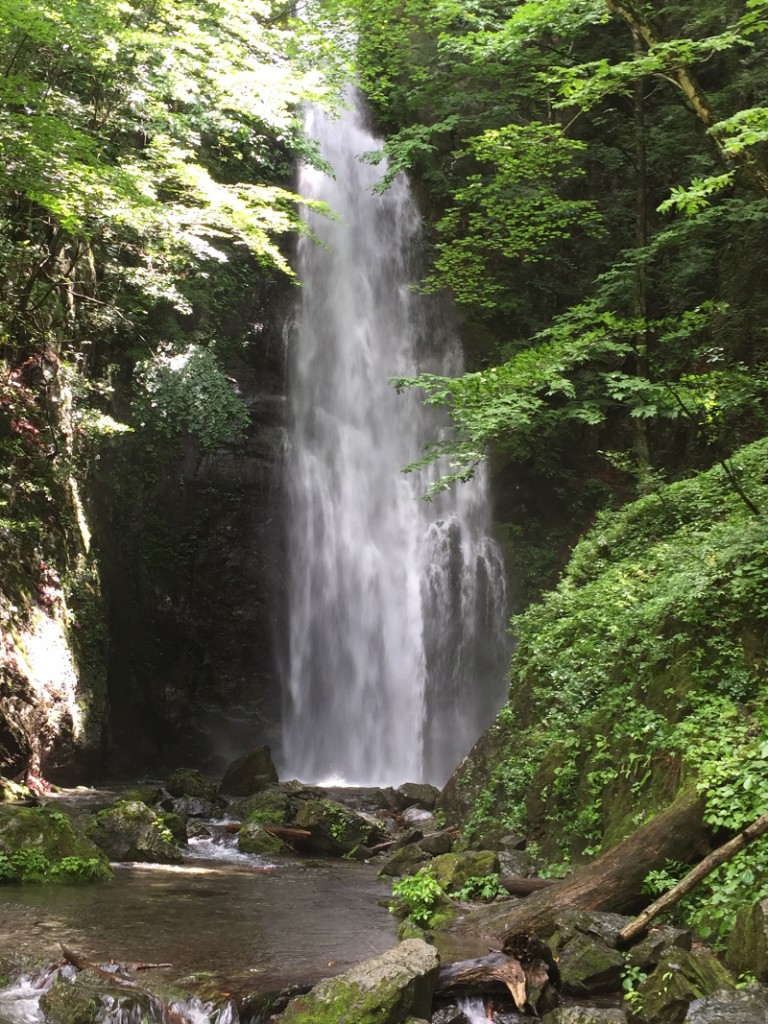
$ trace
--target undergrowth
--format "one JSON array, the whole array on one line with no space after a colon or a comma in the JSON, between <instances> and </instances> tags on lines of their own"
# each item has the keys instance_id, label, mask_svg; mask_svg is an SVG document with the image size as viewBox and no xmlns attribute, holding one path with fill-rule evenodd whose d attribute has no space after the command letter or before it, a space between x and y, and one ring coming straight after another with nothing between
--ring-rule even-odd
<instances>
[{"instance_id":1,"label":"undergrowth","mask_svg":"<svg viewBox=\"0 0 768 1024\"><path fill-rule=\"evenodd\" d=\"M601 513L589 534L579 543L558 587L513 621L518 644L511 668L511 701L496 724L504 732L503 755L490 766L465 830L470 837L499 820L551 845L556 842L561 860L594 855L623 838L672 798L681 785L691 783L707 796L707 820L714 828L734 832L768 810L768 704L764 690L766 652L763 640L768 613L768 439L743 448L732 460L741 486L762 514L753 514L719 467L687 480L665 486L618 511ZM727 934L739 907L768 893L768 841L758 841L709 879L686 909L701 935L716 942Z\"/></svg>"}]
</instances>

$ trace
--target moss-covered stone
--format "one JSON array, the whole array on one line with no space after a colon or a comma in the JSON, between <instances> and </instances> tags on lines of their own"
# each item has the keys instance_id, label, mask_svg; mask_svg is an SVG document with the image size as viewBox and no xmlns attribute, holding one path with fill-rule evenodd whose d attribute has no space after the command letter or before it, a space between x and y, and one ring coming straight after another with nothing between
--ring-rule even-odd
<instances>
[{"instance_id":1,"label":"moss-covered stone","mask_svg":"<svg viewBox=\"0 0 768 1024\"><path fill-rule=\"evenodd\" d=\"M241 852L252 854L269 855L276 855L290 853L289 848L280 840L266 832L262 826L255 822L251 822L243 825L238 834L238 847Z\"/></svg>"},{"instance_id":2,"label":"moss-covered stone","mask_svg":"<svg viewBox=\"0 0 768 1024\"><path fill-rule=\"evenodd\" d=\"M311 839L307 842L317 852L340 856L359 845L374 845L384 834L382 826L377 822L371 820L339 804L329 800L310 800L301 805L295 819L297 827L310 831Z\"/></svg>"},{"instance_id":3,"label":"moss-covered stone","mask_svg":"<svg viewBox=\"0 0 768 1024\"><path fill-rule=\"evenodd\" d=\"M0 805L0 881L33 881L56 882L99 880L110 877L111 871L107 858L78 825L66 814L46 807L36 808Z\"/></svg>"},{"instance_id":4,"label":"moss-covered stone","mask_svg":"<svg viewBox=\"0 0 768 1024\"><path fill-rule=\"evenodd\" d=\"M135 788L123 794L122 799L129 801L139 801L151 806L158 804L169 795L163 788L152 784L147 784Z\"/></svg>"},{"instance_id":5,"label":"moss-covered stone","mask_svg":"<svg viewBox=\"0 0 768 1024\"><path fill-rule=\"evenodd\" d=\"M626 1018L623 1010L616 1008L605 1008L582 1006L570 1006L568 1007L559 1007L548 1013L542 1019L541 1024L625 1024Z\"/></svg>"},{"instance_id":6,"label":"moss-covered stone","mask_svg":"<svg viewBox=\"0 0 768 1024\"><path fill-rule=\"evenodd\" d=\"M171 834L175 842L182 845L186 844L188 839L187 828L184 818L179 815L172 812L164 812L157 815L157 818L162 827L168 830Z\"/></svg>"},{"instance_id":7,"label":"moss-covered stone","mask_svg":"<svg viewBox=\"0 0 768 1024\"><path fill-rule=\"evenodd\" d=\"M627 954L627 960L630 965L635 966L647 971L656 966L664 952L674 947L683 949L690 950L692 945L692 935L690 931L669 926L660 926L652 929L645 938L630 949Z\"/></svg>"},{"instance_id":8,"label":"moss-covered stone","mask_svg":"<svg viewBox=\"0 0 768 1024\"><path fill-rule=\"evenodd\" d=\"M234 817L244 821L253 822L265 825L275 825L282 824L290 820L291 814L291 801L284 787L278 785L270 787L258 793L234 802L228 807L228 813Z\"/></svg>"},{"instance_id":9,"label":"moss-covered stone","mask_svg":"<svg viewBox=\"0 0 768 1024\"><path fill-rule=\"evenodd\" d=\"M563 991L568 994L580 996L591 995L618 990L625 965L624 957L620 952L591 937L578 933L559 952L558 963Z\"/></svg>"},{"instance_id":10,"label":"moss-covered stone","mask_svg":"<svg viewBox=\"0 0 768 1024\"><path fill-rule=\"evenodd\" d=\"M734 980L708 949L701 947L694 950L671 949L662 954L656 970L637 988L638 1000L628 1012L628 1020L633 1024L683 1024L690 1003L721 990L735 990Z\"/></svg>"},{"instance_id":11,"label":"moss-covered stone","mask_svg":"<svg viewBox=\"0 0 768 1024\"><path fill-rule=\"evenodd\" d=\"M458 892L465 884L470 877L476 877L483 878L499 872L499 864L498 855L493 851L481 850L483 851L465 851L461 853L447 853L434 858L428 866L428 871L442 886L446 892L453 893Z\"/></svg>"},{"instance_id":12,"label":"moss-covered stone","mask_svg":"<svg viewBox=\"0 0 768 1024\"><path fill-rule=\"evenodd\" d=\"M417 843L412 843L395 850L382 867L379 872L380 877L401 877L415 874L431 857Z\"/></svg>"},{"instance_id":13,"label":"moss-covered stone","mask_svg":"<svg viewBox=\"0 0 768 1024\"><path fill-rule=\"evenodd\" d=\"M729 937L726 953L726 963L737 974L748 974L763 982L768 981L768 898L755 903L752 907L744 909L738 913L735 926Z\"/></svg>"},{"instance_id":14,"label":"moss-covered stone","mask_svg":"<svg viewBox=\"0 0 768 1024\"><path fill-rule=\"evenodd\" d=\"M211 802L215 801L217 793L216 785L195 769L181 768L173 772L166 781L165 787L172 797L194 797Z\"/></svg>"},{"instance_id":15,"label":"moss-covered stone","mask_svg":"<svg viewBox=\"0 0 768 1024\"><path fill-rule=\"evenodd\" d=\"M279 1021L283 1024L400 1024L410 1016L426 1018L430 1015L432 997L439 970L439 959L436 949L419 939L409 939L379 956L359 964L338 977L322 981L307 995L291 1002Z\"/></svg>"},{"instance_id":16,"label":"moss-covered stone","mask_svg":"<svg viewBox=\"0 0 768 1024\"><path fill-rule=\"evenodd\" d=\"M129 991L100 978L79 973L71 980L59 976L52 986L41 996L40 1005L46 1020L52 1024L94 1024L98 1020L103 1020L111 1011L113 1019L138 1020L146 1024L163 1024L162 1006L159 1000L155 1001L147 994Z\"/></svg>"},{"instance_id":17,"label":"moss-covered stone","mask_svg":"<svg viewBox=\"0 0 768 1024\"><path fill-rule=\"evenodd\" d=\"M90 829L90 837L111 860L169 863L181 862L182 856L170 831L149 807L139 801L119 801L97 814Z\"/></svg>"}]
</instances>

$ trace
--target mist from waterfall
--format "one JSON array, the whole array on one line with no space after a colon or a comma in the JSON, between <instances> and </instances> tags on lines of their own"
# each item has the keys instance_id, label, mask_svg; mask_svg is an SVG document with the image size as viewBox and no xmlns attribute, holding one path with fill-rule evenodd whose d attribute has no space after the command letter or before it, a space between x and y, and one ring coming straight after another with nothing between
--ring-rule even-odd
<instances>
[{"instance_id":1,"label":"mist from waterfall","mask_svg":"<svg viewBox=\"0 0 768 1024\"><path fill-rule=\"evenodd\" d=\"M450 375L462 372L461 353L447 316L435 299L418 296L410 287L419 280L420 219L406 179L401 175L382 195L372 192L383 170L360 161L358 156L381 145L367 130L360 104L351 97L351 108L336 120L312 109L307 126L336 177L306 166L301 170L298 191L307 198L327 202L337 220L309 211L305 220L322 245L305 236L298 242L297 271L303 288L288 339L291 435L287 460L290 637L284 701L282 769L308 782L335 779L358 785L396 784L408 779L442 783L480 734L504 699L507 656L505 581L499 549L490 536L485 474L430 503L419 500L430 484L426 471L403 474L403 467L420 456L424 442L438 436L443 421L413 393L397 395L388 378L427 370Z\"/></svg>"}]
</instances>

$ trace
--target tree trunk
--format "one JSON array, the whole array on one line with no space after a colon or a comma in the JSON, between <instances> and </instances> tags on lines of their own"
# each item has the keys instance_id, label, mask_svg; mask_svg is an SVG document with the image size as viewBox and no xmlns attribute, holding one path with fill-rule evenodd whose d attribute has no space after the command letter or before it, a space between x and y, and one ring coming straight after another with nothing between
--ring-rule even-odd
<instances>
[{"instance_id":1,"label":"tree trunk","mask_svg":"<svg viewBox=\"0 0 768 1024\"><path fill-rule=\"evenodd\" d=\"M681 91L696 115L709 130L720 120L690 67L677 61L671 61L666 69L664 77L674 83ZM632 0L606 0L607 7L627 21L634 34L640 36L650 51L662 41L661 35ZM724 162L728 165L740 167L747 173L763 192L768 192L768 171L754 155L744 150L734 152L725 150L717 132L710 132Z\"/></svg>"},{"instance_id":2,"label":"tree trunk","mask_svg":"<svg viewBox=\"0 0 768 1024\"><path fill-rule=\"evenodd\" d=\"M559 909L570 908L633 914L642 904L642 884L649 871L659 869L669 860L688 862L707 853L710 847L708 830L702 819L706 800L691 789L683 793L668 807L618 845L559 884L533 894L523 901L507 901L492 904L471 913L452 930L457 934L466 931L473 935L491 934L501 940L511 932L528 929L545 933L552 925Z\"/></svg>"},{"instance_id":3,"label":"tree trunk","mask_svg":"<svg viewBox=\"0 0 768 1024\"><path fill-rule=\"evenodd\" d=\"M632 922L619 933L619 942L623 945L629 944L643 932L651 921L674 905L697 886L700 881L722 864L728 861L747 846L752 841L768 832L768 813L755 821L726 843L712 852L698 864L676 885L648 907Z\"/></svg>"}]
</instances>

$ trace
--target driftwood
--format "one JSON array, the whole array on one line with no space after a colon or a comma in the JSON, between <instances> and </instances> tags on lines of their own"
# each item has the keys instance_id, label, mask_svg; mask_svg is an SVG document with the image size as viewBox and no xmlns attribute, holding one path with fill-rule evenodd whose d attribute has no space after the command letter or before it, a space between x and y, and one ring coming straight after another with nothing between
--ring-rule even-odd
<instances>
[{"instance_id":1,"label":"driftwood","mask_svg":"<svg viewBox=\"0 0 768 1024\"><path fill-rule=\"evenodd\" d=\"M548 879L537 877L506 876L500 879L500 884L506 891L512 895L520 897L526 897L534 892L548 888L559 883L560 879Z\"/></svg>"},{"instance_id":2,"label":"driftwood","mask_svg":"<svg viewBox=\"0 0 768 1024\"><path fill-rule=\"evenodd\" d=\"M527 999L526 976L523 968L519 961L502 953L492 953L485 956L448 965L441 968L435 992L439 994L445 994L457 990L485 989L492 982L499 982L507 987L518 1011L523 1012Z\"/></svg>"},{"instance_id":3,"label":"driftwood","mask_svg":"<svg viewBox=\"0 0 768 1024\"><path fill-rule=\"evenodd\" d=\"M522 1013L528 1008L535 1013L546 988L559 984L559 973L551 952L534 934L527 932L517 932L507 937L502 951L493 952L485 956L448 965L441 968L436 988L436 994L445 994L459 990L485 990L491 982L501 983L507 987L518 1011Z\"/></svg>"},{"instance_id":4,"label":"driftwood","mask_svg":"<svg viewBox=\"0 0 768 1024\"><path fill-rule=\"evenodd\" d=\"M728 861L755 839L768 832L768 815L766 813L726 843L712 852L698 864L679 882L650 905L619 933L618 939L619 945L627 945L643 933L651 921L674 905L697 886L699 882L722 864Z\"/></svg>"},{"instance_id":5,"label":"driftwood","mask_svg":"<svg viewBox=\"0 0 768 1024\"><path fill-rule=\"evenodd\" d=\"M661 868L669 860L689 862L707 853L710 848L709 831L703 820L705 800L692 789L683 793L669 806L615 847L558 884L532 894L523 901L492 904L467 915L453 930L457 933L467 931L475 935L492 934L502 936L524 929L545 932L553 923L560 907L634 914L643 904L642 889L643 881L650 870Z\"/></svg>"},{"instance_id":6,"label":"driftwood","mask_svg":"<svg viewBox=\"0 0 768 1024\"><path fill-rule=\"evenodd\" d=\"M62 944L61 947L64 959L79 971L89 970L112 985L143 996L148 1000L158 1013L159 1019L166 1021L170 1024L185 1024L185 1019L175 1011L170 1008L167 1003L158 996L138 983L117 973L109 971L91 962ZM158 964L152 966L167 966Z\"/></svg>"},{"instance_id":7,"label":"driftwood","mask_svg":"<svg viewBox=\"0 0 768 1024\"><path fill-rule=\"evenodd\" d=\"M298 845L299 847L313 836L310 831L303 829L281 826L271 826L265 825L263 828L265 832L282 841L293 848Z\"/></svg>"}]
</instances>

